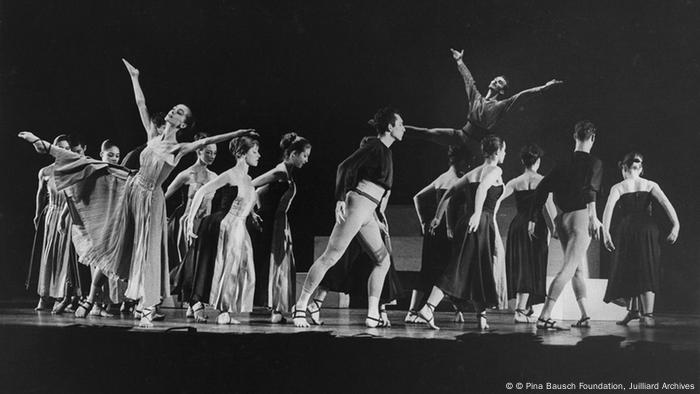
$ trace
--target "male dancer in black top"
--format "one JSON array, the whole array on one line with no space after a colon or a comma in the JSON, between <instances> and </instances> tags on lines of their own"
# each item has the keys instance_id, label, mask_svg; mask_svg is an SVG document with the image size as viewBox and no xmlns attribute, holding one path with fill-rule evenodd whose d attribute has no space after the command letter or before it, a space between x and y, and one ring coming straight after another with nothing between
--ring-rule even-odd
<instances>
[{"instance_id":1,"label":"male dancer in black top","mask_svg":"<svg viewBox=\"0 0 700 394\"><path fill-rule=\"evenodd\" d=\"M597 217L596 208L596 194L600 190L602 175L602 164L599 159L590 155L590 151L595 141L596 131L594 124L588 121L580 121L575 126L574 134L575 146L573 155L570 161L557 166L539 183L530 213L529 232L534 237L535 218L542 208L549 194L553 193L554 204L563 212L556 218L555 223L564 254L563 266L552 282L544 305L537 323L537 328L550 329L565 329L550 318L551 312L566 283L570 280L581 312L581 319L571 327L589 327L585 305L586 291L585 285L586 269L586 253L592 238L598 239L602 225Z\"/></svg>"},{"instance_id":2,"label":"male dancer in black top","mask_svg":"<svg viewBox=\"0 0 700 394\"><path fill-rule=\"evenodd\" d=\"M503 117L512 107L515 102L531 97L563 82L554 79L543 85L522 91L508 98L502 100L498 98L505 93L508 83L504 76L497 76L490 82L486 96L481 95L469 70L463 62L463 51L458 51L451 49L452 54L457 63L458 69L464 81L467 100L468 121L461 129L443 128L426 129L407 125L408 136L425 139L443 145L460 145L472 142L478 144Z\"/></svg>"},{"instance_id":3,"label":"male dancer in black top","mask_svg":"<svg viewBox=\"0 0 700 394\"><path fill-rule=\"evenodd\" d=\"M391 189L393 181L393 163L390 147L396 141L401 141L405 130L402 119L397 111L389 108L382 108L374 115L374 125L377 131L377 139L371 139L338 166L336 181L336 221L324 253L317 259L309 270L299 298L293 310L293 322L296 327L310 327L306 317L306 310L310 298L328 270L339 260L354 237L358 235L376 264L368 280L368 312L365 324L371 328L383 326L379 311L379 300L385 277L390 264L390 256L381 236L379 223L375 210L386 193Z\"/></svg>"}]
</instances>

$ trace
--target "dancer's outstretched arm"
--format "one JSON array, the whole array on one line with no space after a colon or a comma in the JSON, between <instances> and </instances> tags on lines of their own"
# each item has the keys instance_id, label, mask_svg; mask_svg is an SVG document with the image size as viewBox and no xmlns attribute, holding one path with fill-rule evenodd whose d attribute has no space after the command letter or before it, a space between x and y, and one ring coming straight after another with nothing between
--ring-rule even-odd
<instances>
[{"instance_id":1,"label":"dancer's outstretched arm","mask_svg":"<svg viewBox=\"0 0 700 394\"><path fill-rule=\"evenodd\" d=\"M123 57L122 60L130 76L134 92L135 99L143 126L147 133L148 140L156 136L156 131L155 127L151 121L150 115L146 105L146 100L139 81L139 70L132 65L126 60Z\"/></svg>"},{"instance_id":2,"label":"dancer's outstretched arm","mask_svg":"<svg viewBox=\"0 0 700 394\"><path fill-rule=\"evenodd\" d=\"M459 144L463 140L460 136L462 130L450 128L426 128L407 125L405 127L408 137L424 140L446 146Z\"/></svg>"},{"instance_id":3,"label":"dancer's outstretched arm","mask_svg":"<svg viewBox=\"0 0 700 394\"><path fill-rule=\"evenodd\" d=\"M27 131L23 131L18 134L18 137L32 144L38 153L48 154L58 159L72 159L79 158L82 157L78 154L69 150L64 149L45 140L41 139L32 133Z\"/></svg>"},{"instance_id":4,"label":"dancer's outstretched arm","mask_svg":"<svg viewBox=\"0 0 700 394\"><path fill-rule=\"evenodd\" d=\"M189 181L189 171L181 171L169 185L165 193L165 199L169 199L173 194Z\"/></svg>"},{"instance_id":5,"label":"dancer's outstretched arm","mask_svg":"<svg viewBox=\"0 0 700 394\"><path fill-rule=\"evenodd\" d=\"M194 196L190 210L185 222L186 229L185 230L189 242L191 242L198 237L194 232L194 220L205 195L213 193L220 188L227 185L235 185L237 181L237 175L233 168L224 172L198 189Z\"/></svg>"},{"instance_id":6,"label":"dancer's outstretched arm","mask_svg":"<svg viewBox=\"0 0 700 394\"><path fill-rule=\"evenodd\" d=\"M680 225L678 217L676 212L672 204L658 184L654 183L651 191L652 195L657 199L664 209L669 217L672 223L672 229L667 237L667 241L671 243L675 243L679 234Z\"/></svg>"},{"instance_id":7,"label":"dancer's outstretched arm","mask_svg":"<svg viewBox=\"0 0 700 394\"><path fill-rule=\"evenodd\" d=\"M258 135L255 131L255 129L240 129L235 131L216 135L210 137L202 138L198 140L181 144L178 153L180 157L199 149L207 145L227 141L237 137L248 136L258 137Z\"/></svg>"},{"instance_id":8,"label":"dancer's outstretched arm","mask_svg":"<svg viewBox=\"0 0 700 394\"><path fill-rule=\"evenodd\" d=\"M502 169L499 167L494 167L487 170L488 171L484 176L478 186L475 197L474 211L469 220L468 227L468 232L470 233L476 231L480 221L484 203L487 195L488 189L495 184L502 173Z\"/></svg>"},{"instance_id":9,"label":"dancer's outstretched arm","mask_svg":"<svg viewBox=\"0 0 700 394\"><path fill-rule=\"evenodd\" d=\"M549 89L554 86L558 85L563 84L564 81L553 79L543 85L524 90L512 96L507 100L512 104L519 100L521 102L545 91Z\"/></svg>"},{"instance_id":10,"label":"dancer's outstretched arm","mask_svg":"<svg viewBox=\"0 0 700 394\"><path fill-rule=\"evenodd\" d=\"M255 188L258 189L264 186L284 179L285 177L285 172L276 168L274 168L252 180L252 183Z\"/></svg>"}]
</instances>

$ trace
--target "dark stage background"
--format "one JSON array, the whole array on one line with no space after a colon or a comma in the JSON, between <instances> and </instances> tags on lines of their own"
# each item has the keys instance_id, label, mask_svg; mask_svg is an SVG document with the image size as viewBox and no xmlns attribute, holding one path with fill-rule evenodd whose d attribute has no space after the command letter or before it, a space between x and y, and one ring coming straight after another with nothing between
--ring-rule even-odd
<instances>
[{"instance_id":1,"label":"dark stage background","mask_svg":"<svg viewBox=\"0 0 700 394\"><path fill-rule=\"evenodd\" d=\"M461 127L466 119L463 85L448 49L464 48L466 61L483 92L493 75L507 74L512 93L557 78L567 83L517 107L495 130L508 141L509 154L503 166L506 180L520 173L517 151L527 141L537 141L548 153L543 164L543 173L572 149L572 124L585 117L597 123L600 131L594 151L605 162L605 191L621 177L614 164L633 148L645 153L646 176L660 183L677 209L682 224L678 244L663 249L663 286L658 299L658 310L700 311L698 186L700 37L700 4L690 1L587 2L583 1L401 2L363 3L347 1L288 3L210 1L112 2L0 1L0 118L3 188L0 216L1 262L0 299L29 298L22 288L33 235L32 221L37 170L50 163L49 157L36 155L30 146L14 137L21 130L31 130L47 139L64 132L81 134L89 144L88 154L98 157L100 141L111 137L125 153L145 141L128 76L119 58L125 57L138 67L150 110L163 111L180 102L190 105L198 119L196 130L217 132L252 126L262 134L262 164L251 172L255 176L279 161L278 141L282 133L293 130L309 138L314 146L310 164L298 174L299 192L291 214L298 265L303 271L312 263L314 235L327 235L332 227L335 165L357 147L362 136L373 133L365 124L377 108L390 103L400 108L408 125ZM392 204L410 204L412 195L446 169L445 148L408 140L394 147L396 175ZM232 160L222 143L214 169L217 173L231 166ZM192 163L195 157L184 159L181 168Z\"/></svg>"}]
</instances>

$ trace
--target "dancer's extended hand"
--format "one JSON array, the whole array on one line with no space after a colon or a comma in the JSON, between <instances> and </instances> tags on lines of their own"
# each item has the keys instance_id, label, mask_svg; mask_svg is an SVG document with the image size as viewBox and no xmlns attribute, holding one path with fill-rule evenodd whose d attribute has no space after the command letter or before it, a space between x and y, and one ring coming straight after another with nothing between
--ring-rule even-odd
<instances>
[{"instance_id":1,"label":"dancer's extended hand","mask_svg":"<svg viewBox=\"0 0 700 394\"><path fill-rule=\"evenodd\" d=\"M468 224L468 233L470 233L475 232L479 225L480 219L481 219L481 215L477 215L475 212L470 218Z\"/></svg>"},{"instance_id":2,"label":"dancer's extended hand","mask_svg":"<svg viewBox=\"0 0 700 394\"><path fill-rule=\"evenodd\" d=\"M18 133L18 137L32 144L38 153L45 153L49 151L50 146L42 141L37 136L30 132L26 131L21 131L23 132ZM37 145L36 142L42 142Z\"/></svg>"},{"instance_id":3,"label":"dancer's extended hand","mask_svg":"<svg viewBox=\"0 0 700 394\"><path fill-rule=\"evenodd\" d=\"M257 213L253 212L251 214L251 220L253 225L257 231L262 232L262 224L263 220L262 219Z\"/></svg>"},{"instance_id":4,"label":"dancer's extended hand","mask_svg":"<svg viewBox=\"0 0 700 394\"><path fill-rule=\"evenodd\" d=\"M449 240L454 238L454 231L452 227L448 225L446 228L446 234Z\"/></svg>"},{"instance_id":5,"label":"dancer's extended hand","mask_svg":"<svg viewBox=\"0 0 700 394\"><path fill-rule=\"evenodd\" d=\"M335 212L336 219L336 223L341 223L345 221L346 217L346 205L344 201L338 201L336 205Z\"/></svg>"},{"instance_id":6,"label":"dancer's extended hand","mask_svg":"<svg viewBox=\"0 0 700 394\"><path fill-rule=\"evenodd\" d=\"M679 229L677 227L673 227L667 238L667 241L672 244L674 244L676 241L678 237L679 233Z\"/></svg>"},{"instance_id":7,"label":"dancer's extended hand","mask_svg":"<svg viewBox=\"0 0 700 394\"><path fill-rule=\"evenodd\" d=\"M556 85L563 84L563 82L564 81L553 79L549 81L544 85L542 86L542 90L546 90Z\"/></svg>"},{"instance_id":8,"label":"dancer's extended hand","mask_svg":"<svg viewBox=\"0 0 700 394\"><path fill-rule=\"evenodd\" d=\"M609 231L608 231L603 228L601 230L603 237L603 241L605 246L607 250L611 252L615 250L615 246L611 238Z\"/></svg>"},{"instance_id":9,"label":"dancer's extended hand","mask_svg":"<svg viewBox=\"0 0 700 394\"><path fill-rule=\"evenodd\" d=\"M198 237L193 231L194 224L192 221L188 220L185 223L185 231L188 245L192 245L194 242Z\"/></svg>"},{"instance_id":10,"label":"dancer's extended hand","mask_svg":"<svg viewBox=\"0 0 700 394\"><path fill-rule=\"evenodd\" d=\"M457 50L451 48L450 50L455 61L459 62L463 58L464 50L459 51L455 51Z\"/></svg>"},{"instance_id":11,"label":"dancer's extended hand","mask_svg":"<svg viewBox=\"0 0 700 394\"><path fill-rule=\"evenodd\" d=\"M594 216L589 219L589 224L588 231L589 229L589 234L592 238L597 240L600 239L600 234L603 228L602 224L598 218Z\"/></svg>"},{"instance_id":12,"label":"dancer's extended hand","mask_svg":"<svg viewBox=\"0 0 700 394\"><path fill-rule=\"evenodd\" d=\"M435 231L436 229L440 224L440 218L433 218L430 224L429 231L431 235L435 235Z\"/></svg>"},{"instance_id":13,"label":"dancer's extended hand","mask_svg":"<svg viewBox=\"0 0 700 394\"><path fill-rule=\"evenodd\" d=\"M136 68L126 60L124 58L120 59L122 60L125 66L131 77L137 78L139 75L139 70Z\"/></svg>"}]
</instances>

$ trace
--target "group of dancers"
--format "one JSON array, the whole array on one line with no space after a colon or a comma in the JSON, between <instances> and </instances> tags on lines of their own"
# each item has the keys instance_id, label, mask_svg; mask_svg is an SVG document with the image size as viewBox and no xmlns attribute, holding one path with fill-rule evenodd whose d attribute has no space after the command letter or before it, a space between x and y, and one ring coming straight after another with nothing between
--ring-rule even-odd
<instances>
[{"instance_id":1,"label":"group of dancers","mask_svg":"<svg viewBox=\"0 0 700 394\"><path fill-rule=\"evenodd\" d=\"M424 236L420 284L413 292L405 323L422 323L436 330L435 308L446 297L453 306L459 322L466 303L473 304L479 329L488 329L486 310L505 307L515 297L515 323L534 323L541 329L568 329L550 317L553 308L566 283L571 280L582 316L573 327L588 327L590 318L586 309L586 252L593 238L601 238L614 257L605 301L625 304L629 311L621 325L638 318L646 326L654 326L654 296L659 287L660 231L650 214L652 198L658 200L673 224L667 240L674 243L680 228L675 210L657 183L642 178L643 156L633 151L620 162L623 180L611 188L601 224L596 211L597 194L601 191L602 162L590 154L598 133L593 123L584 120L574 125L574 154L545 177L537 173L543 152L535 143L523 147L520 156L525 171L505 184L500 166L506 155L506 142L490 131L516 103L561 83L556 79L501 100L508 83L504 76L495 77L482 97L459 51L451 50L467 94L468 123L462 129L405 127L400 112L389 107L379 109L370 122L377 136L363 138L359 148L337 166L335 223L326 248L310 269L296 301L294 254L288 212L296 194L295 173L309 161L311 141L294 133L284 134L280 143L282 159L278 165L254 179L247 173L260 159L258 136L252 128L217 135L197 134L192 142L179 142L183 131L194 126L191 108L179 103L164 115L150 115L139 81L139 71L124 59L148 142L128 154L119 166L120 149L107 139L101 146L100 161L85 156L85 145L61 134L51 144L26 131L19 134L39 152L53 156L56 162L40 170L35 221L37 232L31 266L38 267L39 310L48 308L48 300L55 299L54 314L73 309L77 318L88 314L110 317L109 305L121 303L124 311L132 301L140 326L149 327L164 317L157 308L165 297L175 295L188 304L187 318L206 323L205 305L218 310L218 324L237 324L236 315L252 311L254 305L269 307L271 323L283 323L288 316L297 327L323 324L319 314L328 291L346 291L349 282L366 279L368 305L365 326L372 328L391 326L384 306L402 295L402 287L394 267L385 211L393 183L392 145L406 136L448 145L449 169L413 197ZM503 246L495 216L502 201L514 194L518 211L509 228L507 246ZM547 291L546 281L549 238L559 238L564 252L564 263ZM236 165L218 175L208 169L217 156L217 143L227 141ZM164 193L163 183L184 156L195 152L197 162L175 176ZM167 219L166 200L180 191L184 203ZM479 142L484 162L470 169L475 141ZM532 306L545 302L539 317L534 318Z\"/></svg>"}]
</instances>

